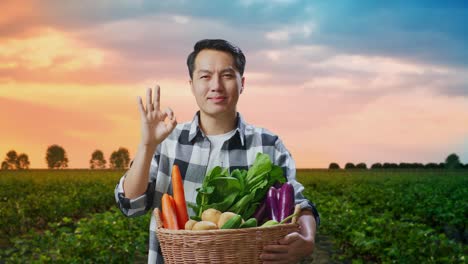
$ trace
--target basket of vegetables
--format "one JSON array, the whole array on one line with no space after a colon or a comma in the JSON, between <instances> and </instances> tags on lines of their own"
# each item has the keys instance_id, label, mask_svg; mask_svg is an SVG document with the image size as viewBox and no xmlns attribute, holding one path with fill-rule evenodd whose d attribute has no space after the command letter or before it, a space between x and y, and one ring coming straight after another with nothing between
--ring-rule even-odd
<instances>
[{"instance_id":1,"label":"basket of vegetables","mask_svg":"<svg viewBox=\"0 0 468 264\"><path fill-rule=\"evenodd\" d=\"M295 206L294 197L294 189L284 178L281 168L272 164L268 155L258 154L255 162L249 170L235 170L230 173L226 170L216 167L207 174L201 187L197 189L198 194L195 204L189 204L197 214L188 218L181 178L178 168L174 166L172 175L173 197L165 193L162 198L162 208L154 210L157 226L156 231L163 255L166 263L261 263L260 256L265 245L274 244L288 234L300 230L296 222L300 211L300 205Z\"/></svg>"}]
</instances>

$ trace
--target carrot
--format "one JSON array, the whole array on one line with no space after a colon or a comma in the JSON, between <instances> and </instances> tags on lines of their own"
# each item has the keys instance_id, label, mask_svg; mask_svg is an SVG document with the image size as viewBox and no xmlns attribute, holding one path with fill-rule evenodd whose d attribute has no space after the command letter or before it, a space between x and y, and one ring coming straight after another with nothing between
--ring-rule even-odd
<instances>
[{"instance_id":1,"label":"carrot","mask_svg":"<svg viewBox=\"0 0 468 264\"><path fill-rule=\"evenodd\" d=\"M166 193L162 195L162 216L163 224L164 228L178 230L179 226L177 220L177 216L174 204L174 202L173 197Z\"/></svg>"},{"instance_id":2,"label":"carrot","mask_svg":"<svg viewBox=\"0 0 468 264\"><path fill-rule=\"evenodd\" d=\"M185 228L185 224L189 219L188 220L188 215L185 197L183 183L181 175L179 168L176 164L173 165L172 174L172 183L173 193L177 215L178 225L179 223L179 229L183 229Z\"/></svg>"}]
</instances>

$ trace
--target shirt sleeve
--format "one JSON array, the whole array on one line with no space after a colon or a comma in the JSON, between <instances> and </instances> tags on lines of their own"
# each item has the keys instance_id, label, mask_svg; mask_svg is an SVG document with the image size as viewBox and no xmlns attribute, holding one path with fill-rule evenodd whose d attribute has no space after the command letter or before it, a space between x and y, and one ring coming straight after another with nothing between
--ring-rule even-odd
<instances>
[{"instance_id":1,"label":"shirt sleeve","mask_svg":"<svg viewBox=\"0 0 468 264\"><path fill-rule=\"evenodd\" d=\"M123 183L125 179L126 173L120 180L116 187L114 192L117 205L124 215L130 217L134 217L139 216L144 214L148 211L151 206L149 202L153 200L149 198L154 196L154 186L153 182L149 182L147 189L144 194L140 196L133 199L126 198L123 188Z\"/></svg>"},{"instance_id":2,"label":"shirt sleeve","mask_svg":"<svg viewBox=\"0 0 468 264\"><path fill-rule=\"evenodd\" d=\"M145 192L141 196L131 199L130 199L125 196L125 192L123 188L123 184L127 173L126 173L121 177L119 182L116 187L114 192L117 205L124 215L128 217L134 217L142 215L152 208L153 203L153 199L155 192L156 178L155 176L158 170L158 160L159 154L155 153L151 162L149 176L149 180L147 188Z\"/></svg>"},{"instance_id":3,"label":"shirt sleeve","mask_svg":"<svg viewBox=\"0 0 468 264\"><path fill-rule=\"evenodd\" d=\"M275 164L279 166L283 169L283 172L286 177L288 182L293 186L295 193L295 203L300 205L302 209L307 209L311 210L317 223L317 228L320 224L320 216L318 211L314 203L305 198L303 194L304 186L296 180L296 167L295 162L288 150L285 147L279 137L275 144L276 151L275 156Z\"/></svg>"}]
</instances>

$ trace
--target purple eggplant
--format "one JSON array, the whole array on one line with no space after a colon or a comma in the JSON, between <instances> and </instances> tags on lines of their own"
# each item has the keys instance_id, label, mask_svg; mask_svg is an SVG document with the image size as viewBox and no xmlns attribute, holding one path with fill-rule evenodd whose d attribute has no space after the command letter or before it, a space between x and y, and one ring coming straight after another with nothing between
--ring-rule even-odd
<instances>
[{"instance_id":1,"label":"purple eggplant","mask_svg":"<svg viewBox=\"0 0 468 264\"><path fill-rule=\"evenodd\" d=\"M278 191L275 187L271 186L268 192L266 200L268 217L271 219L269 220L274 220L280 222L279 217L278 196Z\"/></svg>"},{"instance_id":2,"label":"purple eggplant","mask_svg":"<svg viewBox=\"0 0 468 264\"><path fill-rule=\"evenodd\" d=\"M267 209L267 205L266 200L265 198L257 208L253 216L258 221L256 222L261 223L265 217Z\"/></svg>"},{"instance_id":3,"label":"purple eggplant","mask_svg":"<svg viewBox=\"0 0 468 264\"><path fill-rule=\"evenodd\" d=\"M284 183L279 191L279 201L278 205L279 213L279 220L277 221L281 221L290 215L294 212L295 203L294 194L294 189L292 185L290 183L286 182L287 183Z\"/></svg>"},{"instance_id":4,"label":"purple eggplant","mask_svg":"<svg viewBox=\"0 0 468 264\"><path fill-rule=\"evenodd\" d=\"M273 186L277 189L279 190L282 186L282 185L283 184L278 181L277 180Z\"/></svg>"}]
</instances>

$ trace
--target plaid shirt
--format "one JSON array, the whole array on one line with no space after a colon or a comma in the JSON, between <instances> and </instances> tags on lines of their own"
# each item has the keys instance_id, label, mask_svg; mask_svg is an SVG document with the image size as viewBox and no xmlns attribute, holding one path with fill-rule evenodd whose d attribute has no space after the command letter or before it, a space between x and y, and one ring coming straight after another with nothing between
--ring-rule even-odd
<instances>
[{"instance_id":1,"label":"plaid shirt","mask_svg":"<svg viewBox=\"0 0 468 264\"><path fill-rule=\"evenodd\" d=\"M170 176L173 164L178 164L184 183L185 196L188 203L196 203L196 188L200 187L207 172L210 149L210 141L199 127L199 111L192 121L177 125L173 132L158 147L151 162L148 187L146 193L134 199L126 198L123 189L124 174L115 190L115 197L119 207L124 214L129 217L139 216L154 208L161 207L161 198L164 193L172 193L171 180ZM278 137L265 129L252 126L244 122L243 118L238 113L236 132L232 137L223 144L220 157L222 167L229 167L230 171L237 169L248 169L253 163L258 152L267 153L275 165L281 166L288 181L293 185L295 192L295 201L300 204L303 209L307 208L313 211L317 224L321 223L319 215L313 203L304 198L302 194L304 187L295 180L296 172L295 163L290 154ZM164 263L156 233L156 220L151 216L148 263ZM195 215L193 209L189 208L189 215Z\"/></svg>"}]
</instances>

